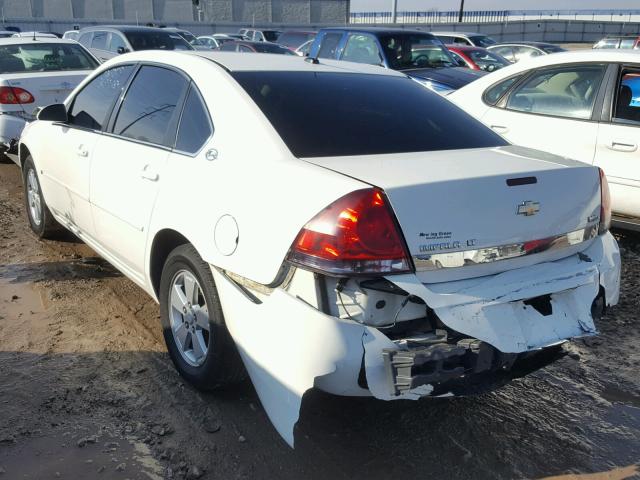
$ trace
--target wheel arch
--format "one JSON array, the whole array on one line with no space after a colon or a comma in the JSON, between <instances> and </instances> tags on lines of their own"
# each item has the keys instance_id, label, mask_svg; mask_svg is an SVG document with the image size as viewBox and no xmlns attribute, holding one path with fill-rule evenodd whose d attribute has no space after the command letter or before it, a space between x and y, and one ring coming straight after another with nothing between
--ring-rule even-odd
<instances>
[{"instance_id":1,"label":"wheel arch","mask_svg":"<svg viewBox=\"0 0 640 480\"><path fill-rule=\"evenodd\" d=\"M186 237L174 229L167 228L158 231L155 235L151 245L149 260L149 275L152 288L157 298L159 298L159 293L160 283L163 267L170 253L176 248L181 245L188 244L192 244Z\"/></svg>"},{"instance_id":2,"label":"wheel arch","mask_svg":"<svg viewBox=\"0 0 640 480\"><path fill-rule=\"evenodd\" d=\"M18 154L19 161L19 165L21 169L24 169L25 162L26 158L30 155L30 151L28 147L24 144L20 144L19 147L19 156Z\"/></svg>"}]
</instances>

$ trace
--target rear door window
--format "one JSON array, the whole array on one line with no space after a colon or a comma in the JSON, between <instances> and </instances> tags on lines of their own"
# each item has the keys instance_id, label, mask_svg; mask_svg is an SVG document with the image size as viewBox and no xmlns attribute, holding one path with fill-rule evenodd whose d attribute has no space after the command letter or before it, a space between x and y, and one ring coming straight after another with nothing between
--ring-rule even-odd
<instances>
[{"instance_id":1,"label":"rear door window","mask_svg":"<svg viewBox=\"0 0 640 480\"><path fill-rule=\"evenodd\" d=\"M321 44L318 54L318 58L322 58L337 59L337 50L341 40L343 36L343 32L331 32L329 33L325 33L321 40Z\"/></svg>"},{"instance_id":2,"label":"rear door window","mask_svg":"<svg viewBox=\"0 0 640 480\"><path fill-rule=\"evenodd\" d=\"M119 34L113 33L112 32L110 42L109 51L113 52L114 53L122 53L117 50L120 49L124 49L121 51L126 51L124 50L128 48L124 40Z\"/></svg>"},{"instance_id":3,"label":"rear door window","mask_svg":"<svg viewBox=\"0 0 640 480\"><path fill-rule=\"evenodd\" d=\"M139 71L128 90L119 111L113 130L114 134L144 142L171 147L175 139L175 130L170 134L171 125L177 108L180 103L188 84L186 78L173 70L152 66L143 66Z\"/></svg>"},{"instance_id":4,"label":"rear door window","mask_svg":"<svg viewBox=\"0 0 640 480\"><path fill-rule=\"evenodd\" d=\"M640 70L625 69L622 73L617 88L614 112L612 123L630 125L640 125Z\"/></svg>"},{"instance_id":5,"label":"rear door window","mask_svg":"<svg viewBox=\"0 0 640 480\"><path fill-rule=\"evenodd\" d=\"M91 48L103 50L107 50L107 47L109 39L109 32L103 31L95 31L93 37L91 44Z\"/></svg>"},{"instance_id":6,"label":"rear door window","mask_svg":"<svg viewBox=\"0 0 640 480\"><path fill-rule=\"evenodd\" d=\"M508 46L503 46L499 47L496 47L491 49L492 52L496 52L498 54L502 56L511 62L515 62L515 60L512 47Z\"/></svg>"},{"instance_id":7,"label":"rear door window","mask_svg":"<svg viewBox=\"0 0 640 480\"><path fill-rule=\"evenodd\" d=\"M375 38L370 35L357 33L355 34L349 34L347 42L342 55L341 60L374 65L379 65L383 64L383 58Z\"/></svg>"},{"instance_id":8,"label":"rear door window","mask_svg":"<svg viewBox=\"0 0 640 480\"><path fill-rule=\"evenodd\" d=\"M532 75L511 93L506 105L507 109L529 113L548 115L577 119L590 119L597 94L604 75L605 65L581 65L541 70Z\"/></svg>"},{"instance_id":9,"label":"rear door window","mask_svg":"<svg viewBox=\"0 0 640 480\"><path fill-rule=\"evenodd\" d=\"M69 112L69 124L88 129L101 130L105 127L108 115L124 89L134 68L131 64L112 68L100 74L90 82L76 95Z\"/></svg>"},{"instance_id":10,"label":"rear door window","mask_svg":"<svg viewBox=\"0 0 640 480\"><path fill-rule=\"evenodd\" d=\"M181 118L175 147L177 151L193 154L198 152L213 133L213 128L208 113L207 109L197 89L192 85L186 100Z\"/></svg>"},{"instance_id":11,"label":"rear door window","mask_svg":"<svg viewBox=\"0 0 640 480\"><path fill-rule=\"evenodd\" d=\"M84 46L88 48L91 46L92 36L93 38L93 32L86 32L79 36L78 41L80 43Z\"/></svg>"}]
</instances>

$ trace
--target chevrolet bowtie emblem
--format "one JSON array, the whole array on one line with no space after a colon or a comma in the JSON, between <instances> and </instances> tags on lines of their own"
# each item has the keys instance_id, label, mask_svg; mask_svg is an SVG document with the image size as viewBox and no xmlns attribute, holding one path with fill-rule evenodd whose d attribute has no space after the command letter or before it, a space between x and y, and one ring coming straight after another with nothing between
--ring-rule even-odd
<instances>
[{"instance_id":1,"label":"chevrolet bowtie emblem","mask_svg":"<svg viewBox=\"0 0 640 480\"><path fill-rule=\"evenodd\" d=\"M517 215L532 216L536 214L540 211L540 203L531 201L524 201L518 205L517 210Z\"/></svg>"}]
</instances>

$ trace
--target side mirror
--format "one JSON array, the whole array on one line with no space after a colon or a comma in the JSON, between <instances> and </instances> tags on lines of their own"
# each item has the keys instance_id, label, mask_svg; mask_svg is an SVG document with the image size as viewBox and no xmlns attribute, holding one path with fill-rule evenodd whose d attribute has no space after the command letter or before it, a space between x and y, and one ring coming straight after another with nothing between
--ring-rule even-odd
<instances>
[{"instance_id":1,"label":"side mirror","mask_svg":"<svg viewBox=\"0 0 640 480\"><path fill-rule=\"evenodd\" d=\"M120 54L128 53L130 51L126 48L121 46L117 48L117 53Z\"/></svg>"},{"instance_id":2,"label":"side mirror","mask_svg":"<svg viewBox=\"0 0 640 480\"><path fill-rule=\"evenodd\" d=\"M65 104L53 104L43 108L37 115L37 120L47 121L67 123L68 119L68 115Z\"/></svg>"}]
</instances>

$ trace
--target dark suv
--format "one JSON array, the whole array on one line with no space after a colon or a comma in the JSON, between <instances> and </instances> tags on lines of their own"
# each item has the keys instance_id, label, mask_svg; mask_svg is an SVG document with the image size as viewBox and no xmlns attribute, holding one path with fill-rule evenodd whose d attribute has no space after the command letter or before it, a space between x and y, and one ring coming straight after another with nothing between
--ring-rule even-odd
<instances>
[{"instance_id":1,"label":"dark suv","mask_svg":"<svg viewBox=\"0 0 640 480\"><path fill-rule=\"evenodd\" d=\"M375 65L401 71L427 87L440 93L447 94L467 84L485 74L485 72L461 68L440 40L430 33L406 30L368 27L370 28L328 28L320 30L310 50L309 57L334 59Z\"/></svg>"}]
</instances>

